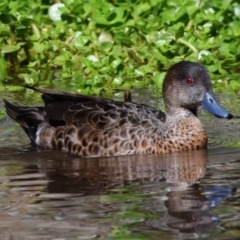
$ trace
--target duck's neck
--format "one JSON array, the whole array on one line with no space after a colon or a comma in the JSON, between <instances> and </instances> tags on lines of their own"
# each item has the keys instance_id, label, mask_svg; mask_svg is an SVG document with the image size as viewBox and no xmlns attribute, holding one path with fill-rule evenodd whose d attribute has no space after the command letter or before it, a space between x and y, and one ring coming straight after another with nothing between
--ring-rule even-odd
<instances>
[{"instance_id":1,"label":"duck's neck","mask_svg":"<svg viewBox=\"0 0 240 240\"><path fill-rule=\"evenodd\" d=\"M167 119L175 119L192 118L196 118L197 116L197 109L191 109L177 108L173 108L171 109L167 109L167 114L166 112Z\"/></svg>"}]
</instances>

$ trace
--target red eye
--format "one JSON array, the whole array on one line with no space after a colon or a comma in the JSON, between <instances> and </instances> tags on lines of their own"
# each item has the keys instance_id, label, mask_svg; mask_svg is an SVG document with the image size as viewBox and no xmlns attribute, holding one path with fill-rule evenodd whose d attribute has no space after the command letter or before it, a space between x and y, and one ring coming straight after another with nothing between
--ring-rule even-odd
<instances>
[{"instance_id":1,"label":"red eye","mask_svg":"<svg viewBox=\"0 0 240 240\"><path fill-rule=\"evenodd\" d=\"M188 77L185 79L186 84L191 85L193 82L192 78Z\"/></svg>"}]
</instances>

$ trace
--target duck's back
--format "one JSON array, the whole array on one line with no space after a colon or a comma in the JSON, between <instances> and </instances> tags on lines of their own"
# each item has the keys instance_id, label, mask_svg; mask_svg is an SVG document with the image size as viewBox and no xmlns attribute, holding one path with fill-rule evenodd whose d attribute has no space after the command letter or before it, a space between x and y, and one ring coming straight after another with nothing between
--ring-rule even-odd
<instances>
[{"instance_id":1,"label":"duck's back","mask_svg":"<svg viewBox=\"0 0 240 240\"><path fill-rule=\"evenodd\" d=\"M8 113L13 119L21 124L33 143L39 146L47 148L56 148L60 150L69 152L74 155L85 156L120 155L131 154L136 153L136 146L138 150L142 146L137 146L141 138L141 134L145 129L161 125L165 118L165 114L161 111L146 105L129 102L122 102L99 98L73 94L56 92L49 90L35 89L43 94L42 97L45 103L45 107L35 107L29 108L18 107L6 102L6 108Z\"/></svg>"},{"instance_id":2,"label":"duck's back","mask_svg":"<svg viewBox=\"0 0 240 240\"><path fill-rule=\"evenodd\" d=\"M49 90L35 89L43 94L42 97L45 103L45 110L50 122L54 126L65 125L69 125L73 124L77 127L85 125L90 125L98 129L105 129L109 128L120 127L126 123L130 125L154 126L156 124L160 124L165 121L166 116L164 112L144 104L139 104L132 102L123 102L95 97L62 92L62 93Z\"/></svg>"}]
</instances>

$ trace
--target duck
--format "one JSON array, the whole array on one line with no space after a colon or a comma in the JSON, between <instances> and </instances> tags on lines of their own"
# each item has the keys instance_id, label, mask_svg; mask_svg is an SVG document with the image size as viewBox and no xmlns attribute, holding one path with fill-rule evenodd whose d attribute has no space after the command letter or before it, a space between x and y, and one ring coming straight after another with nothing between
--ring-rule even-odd
<instances>
[{"instance_id":1,"label":"duck","mask_svg":"<svg viewBox=\"0 0 240 240\"><path fill-rule=\"evenodd\" d=\"M139 154L145 155L152 154L168 154L174 152L191 151L201 149L206 149L208 140L207 134L197 116L197 111L200 105L207 111L216 117L221 118L230 119L234 116L218 103L213 92L210 75L206 67L199 63L187 61L180 61L169 68L164 79L162 87L163 99L167 113L146 104L140 104L130 101L123 102L109 99L57 91L32 87L30 88L42 94L44 105L29 107L15 105L4 99L7 115L21 126L28 136L32 144L39 148L45 149L58 150L74 156L78 156L83 158L109 156L115 156Z\"/></svg>"}]
</instances>

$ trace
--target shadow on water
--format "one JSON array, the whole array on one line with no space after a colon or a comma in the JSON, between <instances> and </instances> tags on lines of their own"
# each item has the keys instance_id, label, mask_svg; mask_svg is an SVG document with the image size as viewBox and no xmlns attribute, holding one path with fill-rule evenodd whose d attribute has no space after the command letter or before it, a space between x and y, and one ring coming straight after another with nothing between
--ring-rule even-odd
<instances>
[{"instance_id":1,"label":"shadow on water","mask_svg":"<svg viewBox=\"0 0 240 240\"><path fill-rule=\"evenodd\" d=\"M122 228L131 229L131 234L122 239L143 239L172 239L189 239L199 237L223 234L223 225L239 221L240 213L233 208L239 199L239 178L240 150L228 149L217 149L178 153L161 156L135 156L81 159L71 158L64 154L53 151L37 151L33 149L15 149L6 147L0 149L0 168L1 176L0 203L1 207L0 218L1 239L30 239L34 237L38 239L51 239L56 237L66 239L87 238L104 238L109 235L113 239L123 235Z\"/></svg>"}]
</instances>

